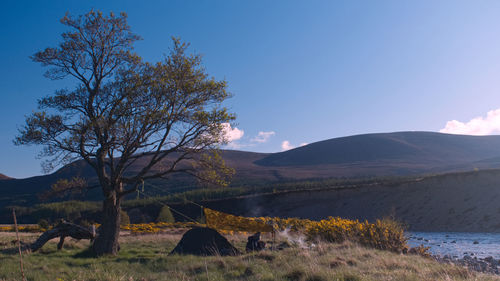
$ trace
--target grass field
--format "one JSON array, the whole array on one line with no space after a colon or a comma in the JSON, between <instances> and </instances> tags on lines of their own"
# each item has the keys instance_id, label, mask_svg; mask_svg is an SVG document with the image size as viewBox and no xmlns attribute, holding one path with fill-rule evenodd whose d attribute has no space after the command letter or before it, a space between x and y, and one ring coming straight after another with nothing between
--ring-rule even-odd
<instances>
[{"instance_id":1,"label":"grass field","mask_svg":"<svg viewBox=\"0 0 500 281\"><path fill-rule=\"evenodd\" d=\"M473 272L458 266L438 263L430 259L414 255L403 255L385 251L369 249L347 242L341 244L319 243L312 247L290 243L290 247L275 251L266 250L261 252L232 257L207 257L168 255L181 238L182 230L174 230L170 233L143 235L121 235L121 251L117 257L92 258L87 255L88 241L68 241L62 251L56 251L56 239L50 242L38 252L24 255L24 269L28 280L175 280L295 280L299 281L344 280L500 280L500 277ZM17 250L11 242L15 237L15 233L0 233L0 280L21 280ZM247 238L242 235L229 235L228 239L242 251ZM22 233L21 240L27 242L34 240L38 234ZM286 238L280 237L278 243L286 242ZM270 237L264 235L264 241L269 242Z\"/></svg>"}]
</instances>

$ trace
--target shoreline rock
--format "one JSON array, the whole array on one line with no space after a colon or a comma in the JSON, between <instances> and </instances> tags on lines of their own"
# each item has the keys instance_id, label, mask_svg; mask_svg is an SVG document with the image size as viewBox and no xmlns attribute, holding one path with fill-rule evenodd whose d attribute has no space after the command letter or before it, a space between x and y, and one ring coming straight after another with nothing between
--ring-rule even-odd
<instances>
[{"instance_id":1,"label":"shoreline rock","mask_svg":"<svg viewBox=\"0 0 500 281\"><path fill-rule=\"evenodd\" d=\"M435 255L431 257L441 263L445 263L458 265L466 267L470 270L485 273L500 275L500 271L498 266L500 265L500 260L497 260L490 256L483 258L472 257L466 254L463 258L459 258L455 256L446 255L442 257L438 255Z\"/></svg>"}]
</instances>

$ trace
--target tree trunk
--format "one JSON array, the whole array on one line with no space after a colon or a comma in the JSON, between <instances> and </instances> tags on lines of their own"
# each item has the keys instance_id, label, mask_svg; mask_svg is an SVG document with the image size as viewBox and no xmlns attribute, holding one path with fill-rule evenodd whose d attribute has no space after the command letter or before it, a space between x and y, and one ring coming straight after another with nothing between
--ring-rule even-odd
<instances>
[{"instance_id":1,"label":"tree trunk","mask_svg":"<svg viewBox=\"0 0 500 281\"><path fill-rule=\"evenodd\" d=\"M71 237L77 239L94 239L95 236L94 233L87 228L81 226L63 221L52 229L45 232L34 242L31 244L27 245L27 248L33 252L37 251L39 249L45 245L48 241L55 238L60 237L60 241L57 246L58 250L62 249L64 242L65 237Z\"/></svg>"},{"instance_id":2,"label":"tree trunk","mask_svg":"<svg viewBox=\"0 0 500 281\"><path fill-rule=\"evenodd\" d=\"M98 233L93 245L93 250L97 256L108 255L116 255L120 249L118 240L120 229L120 214L121 208L120 204L121 202L121 198L117 198L116 193L113 191L108 194L107 198L103 201L102 224L98 229Z\"/></svg>"}]
</instances>

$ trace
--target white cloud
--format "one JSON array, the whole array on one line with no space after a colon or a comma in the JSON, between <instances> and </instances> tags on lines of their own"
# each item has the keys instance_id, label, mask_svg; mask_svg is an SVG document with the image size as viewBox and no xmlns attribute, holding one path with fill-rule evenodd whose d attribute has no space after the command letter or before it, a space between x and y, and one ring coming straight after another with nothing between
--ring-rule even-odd
<instances>
[{"instance_id":1,"label":"white cloud","mask_svg":"<svg viewBox=\"0 0 500 281\"><path fill-rule=\"evenodd\" d=\"M289 150L294 148L293 144L292 146L291 143L289 141L285 140L286 141L283 141L281 145L282 151L284 151Z\"/></svg>"},{"instance_id":2,"label":"white cloud","mask_svg":"<svg viewBox=\"0 0 500 281\"><path fill-rule=\"evenodd\" d=\"M275 135L275 133L274 131L264 132L265 131L260 131L257 136L251 139L252 142L263 143L267 142L271 136Z\"/></svg>"},{"instance_id":3,"label":"white cloud","mask_svg":"<svg viewBox=\"0 0 500 281\"><path fill-rule=\"evenodd\" d=\"M287 140L286 140L281 143L282 152L283 151L289 150L295 148L297 147L293 145ZM298 146L304 146L308 144L308 143L303 142Z\"/></svg>"},{"instance_id":4,"label":"white cloud","mask_svg":"<svg viewBox=\"0 0 500 281\"><path fill-rule=\"evenodd\" d=\"M485 118L481 117L483 116L476 117L465 123L456 120L448 121L445 127L439 131L442 133L458 134L473 135L487 135L500 132L500 109L488 111Z\"/></svg>"},{"instance_id":5,"label":"white cloud","mask_svg":"<svg viewBox=\"0 0 500 281\"><path fill-rule=\"evenodd\" d=\"M226 148L235 150L240 149L246 146L246 145L241 144L237 142L232 142L225 145Z\"/></svg>"},{"instance_id":6,"label":"white cloud","mask_svg":"<svg viewBox=\"0 0 500 281\"><path fill-rule=\"evenodd\" d=\"M224 139L228 142L230 143L234 141L238 140L242 138L244 134L244 131L237 128L232 128L230 124L228 123L222 123L224 134Z\"/></svg>"}]
</instances>

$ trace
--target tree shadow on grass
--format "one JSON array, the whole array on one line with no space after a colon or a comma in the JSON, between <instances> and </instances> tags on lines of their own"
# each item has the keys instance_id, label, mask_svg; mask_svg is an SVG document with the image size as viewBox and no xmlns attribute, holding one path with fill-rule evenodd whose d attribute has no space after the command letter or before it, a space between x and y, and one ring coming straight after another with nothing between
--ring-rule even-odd
<instances>
[{"instance_id":1,"label":"tree shadow on grass","mask_svg":"<svg viewBox=\"0 0 500 281\"><path fill-rule=\"evenodd\" d=\"M13 248L9 248L1 249L0 252L2 254L9 255L18 254L18 248L16 247L11 247Z\"/></svg>"},{"instance_id":2,"label":"tree shadow on grass","mask_svg":"<svg viewBox=\"0 0 500 281\"><path fill-rule=\"evenodd\" d=\"M119 253L116 257L111 255L107 256L106 255L101 257L108 258L112 258L117 262L139 263L147 263L152 258L148 256L127 256L129 255L121 256ZM93 248L87 248L73 255L73 258L85 259L92 258L102 258L98 256L97 256L93 250L91 249Z\"/></svg>"},{"instance_id":3,"label":"tree shadow on grass","mask_svg":"<svg viewBox=\"0 0 500 281\"><path fill-rule=\"evenodd\" d=\"M151 260L150 258L138 257L120 257L116 259L116 262L123 262L134 263L147 264L151 262Z\"/></svg>"},{"instance_id":4,"label":"tree shadow on grass","mask_svg":"<svg viewBox=\"0 0 500 281\"><path fill-rule=\"evenodd\" d=\"M89 247L73 255L74 258L96 258L98 257L92 249L92 248Z\"/></svg>"}]
</instances>

